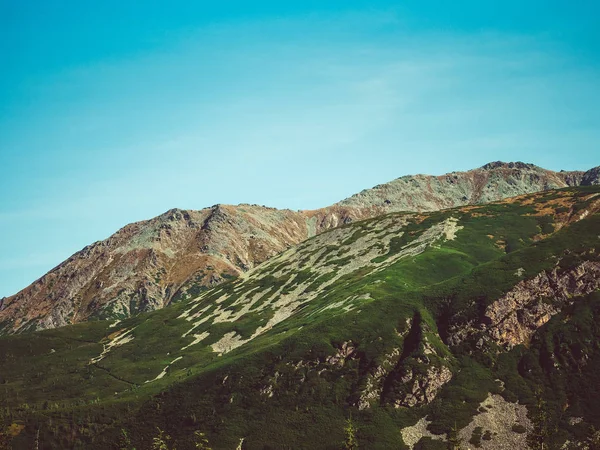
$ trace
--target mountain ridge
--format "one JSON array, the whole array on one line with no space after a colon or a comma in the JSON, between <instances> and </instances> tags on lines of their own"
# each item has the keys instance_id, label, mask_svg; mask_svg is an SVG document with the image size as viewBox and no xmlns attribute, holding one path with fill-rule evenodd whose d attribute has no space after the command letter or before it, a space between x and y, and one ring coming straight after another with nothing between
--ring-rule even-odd
<instances>
[{"instance_id":1,"label":"mountain ridge","mask_svg":"<svg viewBox=\"0 0 600 450\"><path fill-rule=\"evenodd\" d=\"M169 307L118 320L101 320L0 338L0 437L7 434L14 448L32 448L38 439L42 448L150 448L160 429L171 437L169 448L195 449L195 432L204 433L213 449L311 448L339 450L349 416L356 426L360 449L446 449L459 440L485 450L512 448L557 450L570 443L577 448L591 448L600 422L598 399L600 352L600 301L598 233L600 225L600 187L596 185L529 194L483 205L468 205L440 211L390 213L340 226L310 238L230 280Z\"/></svg>"},{"instance_id":2,"label":"mountain ridge","mask_svg":"<svg viewBox=\"0 0 600 450\"><path fill-rule=\"evenodd\" d=\"M139 312L157 309L198 293L199 289L218 284L231 277L236 277L288 248L324 231L358 220L398 211L432 211L464 205L484 203L516 195L563 187L598 183L600 172L598 167L587 171L553 172L531 164L494 162L466 172L453 172L438 176L420 175L404 176L361 192L325 208L295 211L248 204L232 205L217 204L200 210L171 209L155 218L126 225L105 240L95 242L76 253L17 294L0 300L0 332L13 332L62 326L96 318L113 317L122 318Z\"/></svg>"}]
</instances>

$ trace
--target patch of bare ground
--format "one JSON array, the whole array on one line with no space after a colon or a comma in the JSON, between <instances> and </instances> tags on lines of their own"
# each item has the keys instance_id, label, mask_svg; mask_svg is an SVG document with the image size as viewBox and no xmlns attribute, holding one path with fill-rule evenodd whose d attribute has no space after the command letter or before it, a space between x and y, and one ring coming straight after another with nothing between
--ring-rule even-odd
<instances>
[{"instance_id":1,"label":"patch of bare ground","mask_svg":"<svg viewBox=\"0 0 600 450\"><path fill-rule=\"evenodd\" d=\"M436 435L430 432L427 428L431 421L429 421L423 416L416 424L412 426L403 428L401 431L402 438L404 443L412 450L417 443L424 437L428 437L434 440L447 441L446 437L443 435Z\"/></svg>"},{"instance_id":2,"label":"patch of bare ground","mask_svg":"<svg viewBox=\"0 0 600 450\"><path fill-rule=\"evenodd\" d=\"M524 450L529 448L526 441L527 433L531 431L532 425L527 416L527 410L524 405L508 402L500 395L490 394L480 405L478 412L467 426L458 431L458 436L462 443L460 449L469 450L484 449L482 450ZM436 435L430 432L427 428L430 423L425 416L414 425L401 429L402 440L411 450L424 437L428 437L434 440L447 441L447 437L443 435ZM477 445L470 443L476 429L481 432L482 436Z\"/></svg>"},{"instance_id":3,"label":"patch of bare ground","mask_svg":"<svg viewBox=\"0 0 600 450\"><path fill-rule=\"evenodd\" d=\"M504 450L529 449L526 441L527 433L532 430L532 425L527 416L527 408L523 405L507 402L501 395L491 394L480 404L479 413L474 416L470 424L459 432L459 437L463 441L465 449ZM481 427L483 435L491 439L482 438L479 447L469 443L474 431L477 427ZM526 432L516 432L515 429L520 431L521 426Z\"/></svg>"}]
</instances>

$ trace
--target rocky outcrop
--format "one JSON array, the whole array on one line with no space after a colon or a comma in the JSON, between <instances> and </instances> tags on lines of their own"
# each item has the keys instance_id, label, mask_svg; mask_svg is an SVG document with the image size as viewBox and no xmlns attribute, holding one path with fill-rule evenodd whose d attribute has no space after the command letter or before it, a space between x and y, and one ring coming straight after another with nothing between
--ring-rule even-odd
<instances>
[{"instance_id":1,"label":"rocky outcrop","mask_svg":"<svg viewBox=\"0 0 600 450\"><path fill-rule=\"evenodd\" d=\"M591 173L594 169L589 171L553 172L534 165L518 162L514 163L495 162L487 164L480 168L465 172L454 172L439 176L418 175L402 177L385 184L361 192L341 202L337 205L358 207L369 206L378 206L387 211L430 211L472 204L481 204L529 193L580 185L585 174Z\"/></svg>"},{"instance_id":2,"label":"rocky outcrop","mask_svg":"<svg viewBox=\"0 0 600 450\"><path fill-rule=\"evenodd\" d=\"M335 366L343 367L347 359L351 357L354 353L356 349L355 345L351 342L344 342L341 347L337 350L335 354L328 356L325 360L326 363L330 365Z\"/></svg>"},{"instance_id":3,"label":"rocky outcrop","mask_svg":"<svg viewBox=\"0 0 600 450\"><path fill-rule=\"evenodd\" d=\"M466 341L474 341L476 349L481 349L491 342L509 349L517 345L529 343L536 331L567 306L576 300L600 288L600 261L586 261L570 269L561 269L557 267L552 270L541 272L532 278L520 281L511 290L488 306L480 323L472 322L452 325L447 341L450 346L456 346Z\"/></svg>"},{"instance_id":4,"label":"rocky outcrop","mask_svg":"<svg viewBox=\"0 0 600 450\"><path fill-rule=\"evenodd\" d=\"M394 402L394 406L399 407L412 407L431 403L435 398L444 385L452 379L452 372L445 366L436 367L432 365L426 369L425 374L420 374L414 373L412 369L406 368L400 380L408 387L407 392Z\"/></svg>"},{"instance_id":5,"label":"rocky outcrop","mask_svg":"<svg viewBox=\"0 0 600 450\"><path fill-rule=\"evenodd\" d=\"M584 173L580 184L583 186L597 185L600 184L600 166L593 168Z\"/></svg>"},{"instance_id":6,"label":"rocky outcrop","mask_svg":"<svg viewBox=\"0 0 600 450\"><path fill-rule=\"evenodd\" d=\"M381 399L385 380L389 373L397 363L401 355L401 348L394 348L389 354L385 355L382 363L376 367L371 373L367 375L364 388L361 392L357 404L360 411L368 408L379 402Z\"/></svg>"},{"instance_id":7,"label":"rocky outcrop","mask_svg":"<svg viewBox=\"0 0 600 450\"><path fill-rule=\"evenodd\" d=\"M16 295L5 299L0 314L0 323L9 331L50 328L87 320L91 317L122 317L139 312L161 308L179 296L198 294L198 289L218 283L228 277L234 277L308 237L305 217L299 213L251 205L229 206L218 205L199 211L171 210L153 219L128 225L107 239L88 246ZM190 283L197 287L189 293L184 286Z\"/></svg>"},{"instance_id":8,"label":"rocky outcrop","mask_svg":"<svg viewBox=\"0 0 600 450\"><path fill-rule=\"evenodd\" d=\"M570 270L561 271L557 268L548 272L544 271L531 279L521 281L508 293L486 308L485 317L487 334L497 343L509 347L527 343L536 330L549 321L551 317L559 312L576 297L585 295L600 288L600 262L587 261Z\"/></svg>"},{"instance_id":9,"label":"rocky outcrop","mask_svg":"<svg viewBox=\"0 0 600 450\"><path fill-rule=\"evenodd\" d=\"M15 295L0 301L0 332L15 332L31 329L51 328L87 320L93 317L123 317L140 312L160 308L175 300L197 296L204 288L241 274L290 247L326 230L355 221L395 211L427 211L475 203L483 203L516 195L583 183L591 184L598 181L598 168L585 172L552 172L530 164L496 162L468 172L454 172L440 177L421 175L404 177L362 192L327 208L308 211L279 210L256 205L218 205L198 211L171 210L153 219L128 225L107 239L88 246Z\"/></svg>"},{"instance_id":10,"label":"rocky outcrop","mask_svg":"<svg viewBox=\"0 0 600 450\"><path fill-rule=\"evenodd\" d=\"M420 312L415 312L414 317L406 322L407 329L398 334L402 341L402 348L395 348L384 357L382 364L375 368L367 378L366 386L362 393L358 403L359 409L364 409L373 405L377 395L381 404L387 404L398 408L420 406L431 403L445 384L451 380L453 375L449 367L449 358L444 354L440 354L430 342L431 337L441 345L439 338L422 319Z\"/></svg>"}]
</instances>

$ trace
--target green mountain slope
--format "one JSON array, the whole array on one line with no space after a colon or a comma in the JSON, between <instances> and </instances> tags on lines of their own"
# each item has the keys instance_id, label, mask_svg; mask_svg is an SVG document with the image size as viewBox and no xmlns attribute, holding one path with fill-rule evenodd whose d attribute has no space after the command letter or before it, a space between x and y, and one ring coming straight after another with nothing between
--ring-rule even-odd
<instances>
[{"instance_id":1,"label":"green mountain slope","mask_svg":"<svg viewBox=\"0 0 600 450\"><path fill-rule=\"evenodd\" d=\"M448 448L457 440L491 449L507 444L519 449L538 441L559 449L566 441L586 443L600 426L600 377L600 327L595 320L600 309L600 186L590 186L533 194L489 205L464 207L425 214L392 214L344 226L322 234L284 252L236 279L210 290L198 286L199 296L166 309L116 322L98 321L0 339L0 407L4 437L15 448L31 448L37 441L40 448L150 448L159 428L171 436L178 449L194 448L194 432L204 432L213 448L234 449L295 448L341 448L347 418L355 423L360 448Z\"/></svg>"}]
</instances>

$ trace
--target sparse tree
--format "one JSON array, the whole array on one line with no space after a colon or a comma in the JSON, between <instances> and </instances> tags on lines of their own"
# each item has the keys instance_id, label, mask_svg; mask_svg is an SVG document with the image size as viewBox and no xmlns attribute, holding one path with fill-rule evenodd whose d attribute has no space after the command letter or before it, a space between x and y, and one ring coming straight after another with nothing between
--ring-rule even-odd
<instances>
[{"instance_id":1,"label":"sparse tree","mask_svg":"<svg viewBox=\"0 0 600 450\"><path fill-rule=\"evenodd\" d=\"M158 434L153 439L152 450L176 450L175 446L169 448L169 443L172 439L171 436L158 427L157 426Z\"/></svg>"},{"instance_id":2,"label":"sparse tree","mask_svg":"<svg viewBox=\"0 0 600 450\"><path fill-rule=\"evenodd\" d=\"M211 448L208 440L204 432L199 431L195 431L194 436L194 442L196 449L203 450L211 450Z\"/></svg>"},{"instance_id":3,"label":"sparse tree","mask_svg":"<svg viewBox=\"0 0 600 450\"><path fill-rule=\"evenodd\" d=\"M344 428L345 438L343 446L343 450L358 450L358 442L356 437L357 429L352 420L351 415L350 418L346 420L346 424Z\"/></svg>"},{"instance_id":4,"label":"sparse tree","mask_svg":"<svg viewBox=\"0 0 600 450\"><path fill-rule=\"evenodd\" d=\"M456 421L454 425L452 428L451 427L448 437L449 450L460 450L462 447L462 440L459 436L459 430L457 426Z\"/></svg>"},{"instance_id":5,"label":"sparse tree","mask_svg":"<svg viewBox=\"0 0 600 450\"><path fill-rule=\"evenodd\" d=\"M539 389L535 391L536 400L536 404L534 413L532 418L533 428L527 437L527 444L534 450L548 450L549 428L548 411L547 404L542 395L542 391Z\"/></svg>"},{"instance_id":6,"label":"sparse tree","mask_svg":"<svg viewBox=\"0 0 600 450\"><path fill-rule=\"evenodd\" d=\"M36 434L36 439L35 437L34 445L33 449L35 450L39 450L40 438L40 427L38 426Z\"/></svg>"},{"instance_id":7,"label":"sparse tree","mask_svg":"<svg viewBox=\"0 0 600 450\"><path fill-rule=\"evenodd\" d=\"M128 434L126 429L121 429L121 433L119 445L119 449L122 450L137 450L133 446L130 438Z\"/></svg>"}]
</instances>

